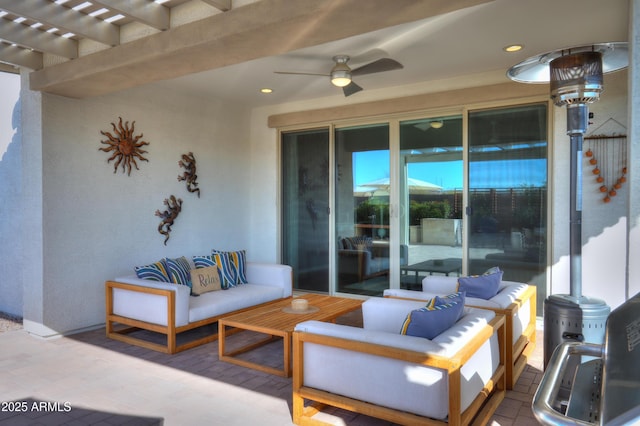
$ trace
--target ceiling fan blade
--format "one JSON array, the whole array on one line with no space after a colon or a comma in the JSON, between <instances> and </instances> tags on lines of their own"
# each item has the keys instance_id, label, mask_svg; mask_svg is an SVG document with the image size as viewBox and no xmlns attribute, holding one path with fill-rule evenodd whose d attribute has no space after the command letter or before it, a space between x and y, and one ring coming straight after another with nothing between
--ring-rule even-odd
<instances>
[{"instance_id":1,"label":"ceiling fan blade","mask_svg":"<svg viewBox=\"0 0 640 426\"><path fill-rule=\"evenodd\" d=\"M277 74L292 75L301 75L320 76L329 77L329 74L314 73L302 72L293 72L279 71L275 71L273 72Z\"/></svg>"},{"instance_id":2,"label":"ceiling fan blade","mask_svg":"<svg viewBox=\"0 0 640 426\"><path fill-rule=\"evenodd\" d=\"M364 89L352 81L351 82L351 83L344 87L343 86L343 90L345 97L347 97L358 92L363 90Z\"/></svg>"},{"instance_id":3,"label":"ceiling fan blade","mask_svg":"<svg viewBox=\"0 0 640 426\"><path fill-rule=\"evenodd\" d=\"M352 70L351 73L354 76L383 72L395 70L403 68L403 65L396 61L392 59L388 58L382 58L362 66L358 68Z\"/></svg>"}]
</instances>

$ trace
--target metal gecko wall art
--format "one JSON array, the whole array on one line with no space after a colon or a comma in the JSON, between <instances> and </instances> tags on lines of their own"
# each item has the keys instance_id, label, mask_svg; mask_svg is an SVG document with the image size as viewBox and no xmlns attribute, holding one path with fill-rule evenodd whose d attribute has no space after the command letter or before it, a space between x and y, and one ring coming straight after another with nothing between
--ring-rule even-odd
<instances>
[{"instance_id":1,"label":"metal gecko wall art","mask_svg":"<svg viewBox=\"0 0 640 426\"><path fill-rule=\"evenodd\" d=\"M170 237L171 228L173 225L175 220L178 216L181 211L182 199L176 198L173 194L170 197L164 200L164 205L168 207L162 213L160 210L156 210L155 215L163 219L158 226L158 232L165 236L164 245L166 245Z\"/></svg>"},{"instance_id":2,"label":"metal gecko wall art","mask_svg":"<svg viewBox=\"0 0 640 426\"><path fill-rule=\"evenodd\" d=\"M188 154L183 154L180 161L178 163L179 166L185 169L182 175L178 175L178 181L185 181L187 190L192 193L197 193L198 198L200 198L200 190L198 187L196 169L196 161L193 153L189 152Z\"/></svg>"}]
</instances>

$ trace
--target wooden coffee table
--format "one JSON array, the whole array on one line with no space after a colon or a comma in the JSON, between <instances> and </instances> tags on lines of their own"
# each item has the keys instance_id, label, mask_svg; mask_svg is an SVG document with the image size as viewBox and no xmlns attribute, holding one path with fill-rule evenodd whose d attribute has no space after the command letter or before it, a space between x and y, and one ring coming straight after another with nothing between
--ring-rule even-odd
<instances>
[{"instance_id":1,"label":"wooden coffee table","mask_svg":"<svg viewBox=\"0 0 640 426\"><path fill-rule=\"evenodd\" d=\"M309 320L330 321L334 322L337 318L361 307L363 300L314 294L308 294L300 297L308 300L313 312L303 313L287 313L282 308L290 308L292 298L275 302L246 311L221 318L218 322L219 326L219 359L228 362L285 377L291 377L291 339L294 328L298 323ZM235 357L279 338L283 339L284 351L283 369L278 369ZM248 330L268 335L266 338L232 351L226 351L226 338L229 333L243 330ZM226 330L231 326L236 330Z\"/></svg>"}]
</instances>

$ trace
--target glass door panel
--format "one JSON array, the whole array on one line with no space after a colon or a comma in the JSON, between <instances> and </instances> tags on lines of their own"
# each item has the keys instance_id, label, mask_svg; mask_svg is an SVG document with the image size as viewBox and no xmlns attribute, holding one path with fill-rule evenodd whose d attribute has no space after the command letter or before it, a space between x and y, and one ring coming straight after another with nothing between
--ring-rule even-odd
<instances>
[{"instance_id":1,"label":"glass door panel","mask_svg":"<svg viewBox=\"0 0 640 426\"><path fill-rule=\"evenodd\" d=\"M336 277L336 288L337 292L375 296L381 296L384 289L389 288L390 255L389 198L390 190L389 127L386 123L377 125L353 127L336 129L335 134L336 177L335 190Z\"/></svg>"},{"instance_id":2,"label":"glass door panel","mask_svg":"<svg viewBox=\"0 0 640 426\"><path fill-rule=\"evenodd\" d=\"M547 104L530 105L469 112L469 202L471 214L469 224L469 274L481 274L491 267L497 266L504 271L503 279L537 284L538 302L546 298L547 226Z\"/></svg>"},{"instance_id":3,"label":"glass door panel","mask_svg":"<svg viewBox=\"0 0 640 426\"><path fill-rule=\"evenodd\" d=\"M323 292L329 292L329 227L330 223L329 208L329 129L319 129L306 131L282 133L282 228L283 262L293 267L294 289Z\"/></svg>"},{"instance_id":4,"label":"glass door panel","mask_svg":"<svg viewBox=\"0 0 640 426\"><path fill-rule=\"evenodd\" d=\"M462 116L453 116L406 121L400 122L400 244L400 287L420 290L423 277L428 274L459 275L462 270L462 210L463 176Z\"/></svg>"}]
</instances>

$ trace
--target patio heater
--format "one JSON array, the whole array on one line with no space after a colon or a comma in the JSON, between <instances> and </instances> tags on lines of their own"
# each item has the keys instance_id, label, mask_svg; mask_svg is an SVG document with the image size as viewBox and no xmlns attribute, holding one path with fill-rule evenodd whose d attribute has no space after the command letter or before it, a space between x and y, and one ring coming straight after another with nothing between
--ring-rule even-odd
<instances>
[{"instance_id":1,"label":"patio heater","mask_svg":"<svg viewBox=\"0 0 640 426\"><path fill-rule=\"evenodd\" d=\"M604 301L582 295L582 263L581 259L582 243L582 150L583 138L588 126L589 115L588 104L598 101L603 88L603 74L619 70L626 67L628 63L627 42L620 43L604 43L559 50L532 57L508 69L507 76L515 81L527 83L537 83L550 82L551 98L557 106L566 107L567 115L567 133L570 139L570 294L554 294L547 297L544 302L544 366L546 367L556 347L565 342L572 341L600 344L604 341L605 325L610 309ZM569 392L573 376L570 367L563 382ZM574 362L574 369L581 360L577 358Z\"/></svg>"}]
</instances>

